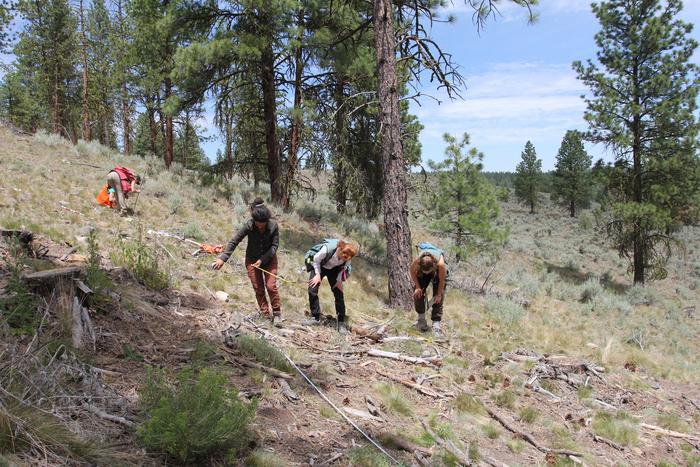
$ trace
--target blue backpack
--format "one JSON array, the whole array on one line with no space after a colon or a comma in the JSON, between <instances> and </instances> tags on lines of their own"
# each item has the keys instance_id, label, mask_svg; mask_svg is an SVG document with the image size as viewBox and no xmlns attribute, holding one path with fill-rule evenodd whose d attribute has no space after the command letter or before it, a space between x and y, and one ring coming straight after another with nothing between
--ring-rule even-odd
<instances>
[{"instance_id":1,"label":"blue backpack","mask_svg":"<svg viewBox=\"0 0 700 467\"><path fill-rule=\"evenodd\" d=\"M324 239L322 243L315 245L305 252L304 261L308 273L314 270L313 265L313 257L325 246L327 250L326 257L322 260L321 265L322 266L327 263L336 252L338 243L338 239ZM345 265L345 277L349 276L352 270L352 267L349 261Z\"/></svg>"}]
</instances>

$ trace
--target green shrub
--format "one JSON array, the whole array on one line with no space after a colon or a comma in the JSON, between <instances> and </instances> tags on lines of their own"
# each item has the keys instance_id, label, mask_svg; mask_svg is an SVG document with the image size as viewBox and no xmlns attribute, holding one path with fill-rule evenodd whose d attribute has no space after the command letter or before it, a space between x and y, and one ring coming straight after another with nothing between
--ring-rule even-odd
<instances>
[{"instance_id":1,"label":"green shrub","mask_svg":"<svg viewBox=\"0 0 700 467\"><path fill-rule=\"evenodd\" d=\"M236 347L241 354L252 357L260 363L266 366L275 368L292 374L293 369L288 362L282 353L263 338L254 337L249 335L240 335L235 338Z\"/></svg>"},{"instance_id":2,"label":"green shrub","mask_svg":"<svg viewBox=\"0 0 700 467\"><path fill-rule=\"evenodd\" d=\"M521 320L525 313L524 307L512 301L505 298L488 296L484 301L486 312L506 325L515 325Z\"/></svg>"},{"instance_id":3,"label":"green shrub","mask_svg":"<svg viewBox=\"0 0 700 467\"><path fill-rule=\"evenodd\" d=\"M10 273L4 290L4 297L0 298L0 315L7 324L13 334L20 335L33 333L40 321L40 316L38 312L38 300L21 277L23 269L26 263L26 255L22 245L17 241L11 241L9 251L6 262L6 266Z\"/></svg>"},{"instance_id":4,"label":"green shrub","mask_svg":"<svg viewBox=\"0 0 700 467\"><path fill-rule=\"evenodd\" d=\"M51 147L62 146L69 146L70 142L61 136L61 135L53 133L49 133L41 128L35 133L34 137L34 141L40 144Z\"/></svg>"},{"instance_id":5,"label":"green shrub","mask_svg":"<svg viewBox=\"0 0 700 467\"><path fill-rule=\"evenodd\" d=\"M152 248L145 244L141 228L139 228L136 241L132 242L127 242L122 239L119 240L116 251L111 256L114 263L127 268L138 281L147 288L153 290L162 290L170 286L170 281L168 272L160 265L155 252Z\"/></svg>"},{"instance_id":6,"label":"green shrub","mask_svg":"<svg viewBox=\"0 0 700 467\"><path fill-rule=\"evenodd\" d=\"M76 150L79 155L84 156L91 158L99 157L100 158L109 158L113 156L114 152L112 149L99 143L98 141L89 141L79 140L75 146Z\"/></svg>"},{"instance_id":7,"label":"green shrub","mask_svg":"<svg viewBox=\"0 0 700 467\"><path fill-rule=\"evenodd\" d=\"M150 371L145 386L140 392L142 406L146 412L147 419L137 430L139 436L147 447L153 450L164 453L184 463L202 461L213 455L225 454L229 457L236 457L239 450L245 447L249 437L248 426L254 415L256 403L247 404L238 400L238 392L233 388L228 388L228 382L226 377L210 370L204 369L197 373L187 368L180 373L174 386L167 383L162 372Z\"/></svg>"},{"instance_id":8,"label":"green shrub","mask_svg":"<svg viewBox=\"0 0 700 467\"><path fill-rule=\"evenodd\" d=\"M579 300L583 303L589 303L596 297L603 292L603 288L598 279L591 277L583 284L581 291L581 295Z\"/></svg>"}]
</instances>

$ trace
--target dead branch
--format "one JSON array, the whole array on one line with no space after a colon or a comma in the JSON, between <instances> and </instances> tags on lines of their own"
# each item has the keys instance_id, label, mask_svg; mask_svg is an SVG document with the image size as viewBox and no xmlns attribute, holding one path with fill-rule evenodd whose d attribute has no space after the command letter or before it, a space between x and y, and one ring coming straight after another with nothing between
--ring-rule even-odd
<instances>
[{"instance_id":1,"label":"dead branch","mask_svg":"<svg viewBox=\"0 0 700 467\"><path fill-rule=\"evenodd\" d=\"M234 353L225 347L221 346L219 348L225 352L224 358L230 363L241 366L258 369L267 373L277 378L281 378L285 380L292 380L293 376L277 369L268 367L258 363L243 359L234 355Z\"/></svg>"},{"instance_id":2,"label":"dead branch","mask_svg":"<svg viewBox=\"0 0 700 467\"><path fill-rule=\"evenodd\" d=\"M135 426L135 423L125 418L114 415L109 414L93 406L88 403L82 406L86 410L99 417L106 420L124 425L124 426L131 427Z\"/></svg>"},{"instance_id":3,"label":"dead branch","mask_svg":"<svg viewBox=\"0 0 700 467\"><path fill-rule=\"evenodd\" d=\"M368 356L387 358L409 363L433 366L441 366L442 362L441 357L429 357L425 358L421 357L414 357L394 352L390 352L372 348L367 351Z\"/></svg>"},{"instance_id":4,"label":"dead branch","mask_svg":"<svg viewBox=\"0 0 700 467\"><path fill-rule=\"evenodd\" d=\"M594 440L601 443L606 444L620 451L624 451L624 447L613 441L608 439L594 434L593 437Z\"/></svg>"},{"instance_id":5,"label":"dead branch","mask_svg":"<svg viewBox=\"0 0 700 467\"><path fill-rule=\"evenodd\" d=\"M349 407L344 407L343 410L349 414L355 416L368 420L380 422L386 422L381 418L373 415L366 411Z\"/></svg>"},{"instance_id":6,"label":"dead branch","mask_svg":"<svg viewBox=\"0 0 700 467\"><path fill-rule=\"evenodd\" d=\"M281 389L283 394L288 400L292 402L298 400L299 400L299 396L293 391L286 380L281 378L277 378L277 381Z\"/></svg>"},{"instance_id":7,"label":"dead branch","mask_svg":"<svg viewBox=\"0 0 700 467\"><path fill-rule=\"evenodd\" d=\"M418 453L424 456L431 457L433 453L432 450L415 444L398 434L386 431L377 434L376 438L382 441L386 445L411 453Z\"/></svg>"},{"instance_id":8,"label":"dead branch","mask_svg":"<svg viewBox=\"0 0 700 467\"><path fill-rule=\"evenodd\" d=\"M414 389L424 395L438 399L446 399L451 397L455 397L453 393L440 393L431 389L421 385L384 372L376 368L378 374L412 389Z\"/></svg>"},{"instance_id":9,"label":"dead branch","mask_svg":"<svg viewBox=\"0 0 700 467\"><path fill-rule=\"evenodd\" d=\"M543 453L551 453L572 456L581 457L584 455L578 452L564 449L554 449L545 447L541 445L530 435L515 428L511 425L501 416L485 404L483 404L485 409L489 414L493 418L501 424L504 428L522 438Z\"/></svg>"},{"instance_id":10,"label":"dead branch","mask_svg":"<svg viewBox=\"0 0 700 467\"><path fill-rule=\"evenodd\" d=\"M667 436L677 438L695 441L700 441L700 437L687 434L670 430L665 429L658 426L648 424L644 423L641 423L640 426L650 431Z\"/></svg>"},{"instance_id":11,"label":"dead branch","mask_svg":"<svg viewBox=\"0 0 700 467\"><path fill-rule=\"evenodd\" d=\"M58 268L25 274L22 276L23 280L30 284L42 284L40 285L52 284L61 279L69 278L73 278L81 273L81 268L76 266L69 266L71 267Z\"/></svg>"},{"instance_id":12,"label":"dead branch","mask_svg":"<svg viewBox=\"0 0 700 467\"><path fill-rule=\"evenodd\" d=\"M465 453L458 448L450 441L446 441L441 438L430 428L429 424L424 421L426 420L421 420L421 423L427 433L444 449L454 456L458 461L460 465L467 466L472 466L473 464Z\"/></svg>"}]
</instances>

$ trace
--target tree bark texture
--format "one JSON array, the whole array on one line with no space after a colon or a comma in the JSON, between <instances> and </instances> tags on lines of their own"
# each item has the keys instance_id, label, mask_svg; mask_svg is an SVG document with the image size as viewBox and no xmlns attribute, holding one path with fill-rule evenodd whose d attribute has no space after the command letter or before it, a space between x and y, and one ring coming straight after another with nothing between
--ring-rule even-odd
<instances>
[{"instance_id":1,"label":"tree bark texture","mask_svg":"<svg viewBox=\"0 0 700 467\"><path fill-rule=\"evenodd\" d=\"M302 85L303 67L303 55L302 42L304 27L304 13L301 8L298 15L298 23L299 31L298 44L295 51L295 70L293 116L290 131L290 138L287 165L287 171L284 189L284 196L282 202L282 206L285 211L289 210L291 194L298 162L298 158L299 136L301 124Z\"/></svg>"},{"instance_id":2,"label":"tree bark texture","mask_svg":"<svg viewBox=\"0 0 700 467\"><path fill-rule=\"evenodd\" d=\"M165 157L164 155L166 169L169 169L173 161L174 156L173 153L174 148L173 141L173 117L170 115L166 115L165 120ZM165 96L166 102L172 93L172 82L169 77L165 79Z\"/></svg>"},{"instance_id":3,"label":"tree bark texture","mask_svg":"<svg viewBox=\"0 0 700 467\"><path fill-rule=\"evenodd\" d=\"M80 14L81 40L81 55L83 68L82 73L82 139L89 142L92 138L90 123L89 102L89 92L88 94L89 84L88 57L87 50L87 42L85 34L84 13L83 1L81 0L79 4Z\"/></svg>"},{"instance_id":4,"label":"tree bark texture","mask_svg":"<svg viewBox=\"0 0 700 467\"><path fill-rule=\"evenodd\" d=\"M276 95L274 71L274 55L272 45L272 39L268 37L268 42L264 48L261 59L261 71L263 98L263 111L265 123L265 136L268 159L267 164L269 181L270 185L272 202L279 205L282 202L283 194L280 177L279 147L277 139L276 129Z\"/></svg>"},{"instance_id":5,"label":"tree bark texture","mask_svg":"<svg viewBox=\"0 0 700 467\"><path fill-rule=\"evenodd\" d=\"M383 200L385 232L387 240L387 251L389 286L389 306L408 309L412 305L411 294L412 290L409 278L409 269L411 257L411 236L408 221L406 182L406 169L400 134L400 117L395 55L396 45L392 15L392 5L390 0L374 0L374 18L375 46L377 55L378 77L378 92L380 111L382 165L384 188Z\"/></svg>"}]
</instances>

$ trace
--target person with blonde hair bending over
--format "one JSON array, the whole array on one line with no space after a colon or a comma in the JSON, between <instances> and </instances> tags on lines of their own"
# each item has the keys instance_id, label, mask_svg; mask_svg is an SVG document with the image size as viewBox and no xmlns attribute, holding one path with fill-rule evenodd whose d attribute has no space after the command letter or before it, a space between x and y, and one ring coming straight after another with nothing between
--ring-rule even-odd
<instances>
[{"instance_id":1,"label":"person with blonde hair bending over","mask_svg":"<svg viewBox=\"0 0 700 467\"><path fill-rule=\"evenodd\" d=\"M338 327L338 331L342 334L347 334L347 329L345 321L345 306L343 288L343 283L351 272L351 260L357 253L357 248L347 241L334 239L325 239L323 243L318 244L308 250L305 256L305 265L310 275L308 283L308 294L311 313L311 319L306 321L306 325L315 325L320 323L320 317L321 313L318 295L321 281L326 276L334 296Z\"/></svg>"},{"instance_id":2,"label":"person with blonde hair bending over","mask_svg":"<svg viewBox=\"0 0 700 467\"><path fill-rule=\"evenodd\" d=\"M256 198L251 205L251 217L233 237L212 266L216 270L220 269L229 258L243 238L248 237L245 255L245 264L248 276L252 284L260 311L264 316L273 320L281 315L280 306L280 299L277 287L276 280L278 265L276 252L279 245L279 233L277 223L271 219L271 211L266 207L263 198ZM269 304L265 294L265 290L269 296Z\"/></svg>"},{"instance_id":3,"label":"person with blonde hair bending over","mask_svg":"<svg viewBox=\"0 0 700 467\"><path fill-rule=\"evenodd\" d=\"M426 311L426 292L428 287L432 282L433 290L433 295L429 304L432 302L431 315L433 335L440 336L447 273L447 266L443 251L429 243L422 242L418 245L419 255L411 264L410 273L414 288L413 298L415 310L419 316L415 327L423 333L429 330L425 315Z\"/></svg>"}]
</instances>

